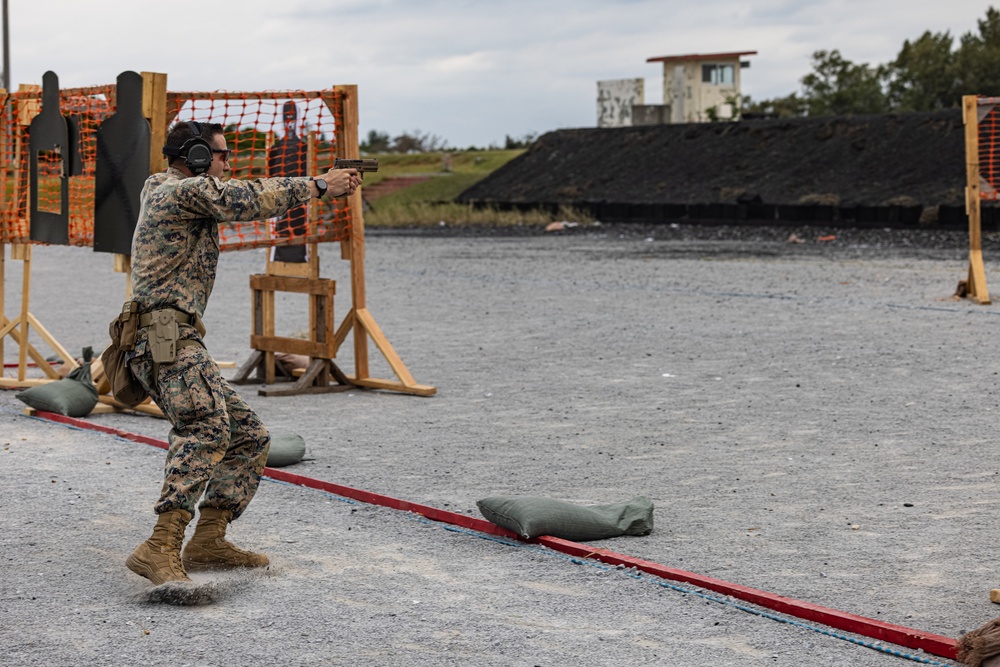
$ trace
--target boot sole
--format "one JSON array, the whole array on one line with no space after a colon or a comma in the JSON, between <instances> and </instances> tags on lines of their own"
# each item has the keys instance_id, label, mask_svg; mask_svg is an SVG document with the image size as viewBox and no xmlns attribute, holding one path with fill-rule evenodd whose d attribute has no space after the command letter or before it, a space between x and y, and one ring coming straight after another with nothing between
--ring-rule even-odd
<instances>
[{"instance_id":1,"label":"boot sole","mask_svg":"<svg viewBox=\"0 0 1000 667\"><path fill-rule=\"evenodd\" d=\"M144 563L136 558L134 554L129 556L125 563L127 568L136 574L145 578L155 585L159 586L165 583L193 583L191 579L187 578L183 579L170 579L157 582L152 575L152 569Z\"/></svg>"},{"instance_id":2,"label":"boot sole","mask_svg":"<svg viewBox=\"0 0 1000 667\"><path fill-rule=\"evenodd\" d=\"M182 560L183 564L186 570L190 572L218 571L242 569L255 569L268 567L269 563L259 565L239 564L213 563L204 563Z\"/></svg>"}]
</instances>

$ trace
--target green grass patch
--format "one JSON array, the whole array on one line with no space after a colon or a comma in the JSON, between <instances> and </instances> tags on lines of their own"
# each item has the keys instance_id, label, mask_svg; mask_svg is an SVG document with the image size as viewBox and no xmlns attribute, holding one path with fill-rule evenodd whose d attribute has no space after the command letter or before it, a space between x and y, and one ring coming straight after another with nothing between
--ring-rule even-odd
<instances>
[{"instance_id":1,"label":"green grass patch","mask_svg":"<svg viewBox=\"0 0 1000 667\"><path fill-rule=\"evenodd\" d=\"M451 225L456 226L482 225L487 226L531 225L546 224L555 220L591 222L593 218L571 209L562 209L553 214L540 211L501 211L490 208L478 208L453 202L457 196L480 180L522 153L524 149L448 153L398 154L377 155L379 162L379 172L365 174L365 183L373 184L395 176L430 176L427 180L379 198L371 203L371 209L365 212L365 225L371 227L410 227Z\"/></svg>"},{"instance_id":2,"label":"green grass patch","mask_svg":"<svg viewBox=\"0 0 1000 667\"><path fill-rule=\"evenodd\" d=\"M381 154L367 157L377 157L379 161L379 172L365 174L365 182L376 183L383 179L396 176L406 176L430 174L449 174L464 175L473 174L482 178L525 151L522 149L512 150L478 151L466 152L441 152L410 154Z\"/></svg>"}]
</instances>

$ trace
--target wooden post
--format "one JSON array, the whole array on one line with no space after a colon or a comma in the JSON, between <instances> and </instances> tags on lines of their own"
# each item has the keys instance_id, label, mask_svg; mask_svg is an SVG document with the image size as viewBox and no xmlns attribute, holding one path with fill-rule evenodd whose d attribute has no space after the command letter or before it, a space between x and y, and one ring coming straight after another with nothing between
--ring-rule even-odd
<instances>
[{"instance_id":1,"label":"wooden post","mask_svg":"<svg viewBox=\"0 0 1000 667\"><path fill-rule=\"evenodd\" d=\"M151 134L150 143L150 174L159 173L165 169L165 160L162 154L162 148L165 144L169 121L166 110L167 92L167 75L162 73L142 72L143 86L143 99L142 103L143 115L150 123Z\"/></svg>"},{"instance_id":2,"label":"wooden post","mask_svg":"<svg viewBox=\"0 0 1000 667\"><path fill-rule=\"evenodd\" d=\"M21 257L22 261L22 294L20 315L18 319L20 323L18 369L18 380L22 381L26 380L26 358L28 346L28 320L27 315L29 311L30 281L31 245L24 244L17 247L23 253Z\"/></svg>"},{"instance_id":3,"label":"wooden post","mask_svg":"<svg viewBox=\"0 0 1000 667\"><path fill-rule=\"evenodd\" d=\"M363 206L361 193L357 190L350 198L350 264L352 307L355 312L366 307L366 291L364 275L364 235ZM337 144L336 156L352 159L359 157L358 116L358 87L353 85L335 87L341 94L343 126ZM355 364L355 377L360 379L369 377L369 362L366 330L359 319L355 317L353 333Z\"/></svg>"},{"instance_id":4,"label":"wooden post","mask_svg":"<svg viewBox=\"0 0 1000 667\"><path fill-rule=\"evenodd\" d=\"M967 182L965 195L967 213L969 221L969 233L970 249L968 275L965 291L969 298L983 305L989 305L991 302L987 286L982 256L981 239L981 204L979 150L979 104L977 95L968 95L963 97L963 114L965 125L965 143Z\"/></svg>"},{"instance_id":5,"label":"wooden post","mask_svg":"<svg viewBox=\"0 0 1000 667\"><path fill-rule=\"evenodd\" d=\"M338 341L346 337L346 327L353 327L355 363L355 377L347 377L352 383L369 388L384 389L425 396L436 394L436 387L417 384L367 308L364 261L365 257L365 237L362 196L359 190L350 197L350 249L349 253L352 301L352 308L336 336ZM360 158L358 128L358 89L356 85L335 87L340 94L343 124L337 147L337 157ZM369 336L397 376L398 381L371 378L369 370L368 340Z\"/></svg>"}]
</instances>

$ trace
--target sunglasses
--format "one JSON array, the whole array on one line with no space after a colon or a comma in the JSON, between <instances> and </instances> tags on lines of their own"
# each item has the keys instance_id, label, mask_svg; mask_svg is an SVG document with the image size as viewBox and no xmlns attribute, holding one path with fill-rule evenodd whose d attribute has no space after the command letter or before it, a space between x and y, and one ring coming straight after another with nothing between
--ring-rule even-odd
<instances>
[{"instance_id":1,"label":"sunglasses","mask_svg":"<svg viewBox=\"0 0 1000 667\"><path fill-rule=\"evenodd\" d=\"M235 149L221 149L211 148L212 152L217 154L221 154L222 161L228 161L232 155Z\"/></svg>"}]
</instances>

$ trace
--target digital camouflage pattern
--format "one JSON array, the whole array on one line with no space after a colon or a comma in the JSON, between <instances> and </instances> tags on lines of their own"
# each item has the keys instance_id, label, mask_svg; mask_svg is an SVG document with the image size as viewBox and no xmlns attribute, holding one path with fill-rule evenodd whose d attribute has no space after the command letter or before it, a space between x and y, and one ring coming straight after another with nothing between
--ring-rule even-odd
<instances>
[{"instance_id":1,"label":"digital camouflage pattern","mask_svg":"<svg viewBox=\"0 0 1000 667\"><path fill-rule=\"evenodd\" d=\"M260 419L221 375L218 367L202 345L178 346L176 362L155 367L147 351L147 329L140 330L130 361L130 368L171 423L164 483L155 511L159 514L179 508L193 513L203 492L201 506L231 511L234 519L240 516L255 493L266 461L270 435ZM311 198L311 179L305 177L223 181L208 175L187 178L175 168L149 177L142 191L140 213L132 245L133 298L139 302L141 312L168 307L202 317L213 287L219 254L219 221L247 221L278 216ZM179 340L202 340L193 326L179 323Z\"/></svg>"},{"instance_id":2,"label":"digital camouflage pattern","mask_svg":"<svg viewBox=\"0 0 1000 667\"><path fill-rule=\"evenodd\" d=\"M144 386L172 424L162 491L154 509L158 514L179 508L193 513L204 491L204 498L199 506L231 511L234 519L240 516L256 492L267 458L270 436L262 421L223 377L207 351L201 346L178 347L177 362L160 366L157 379L153 381L154 364L148 354L131 361L132 371Z\"/></svg>"},{"instance_id":3,"label":"digital camouflage pattern","mask_svg":"<svg viewBox=\"0 0 1000 667\"><path fill-rule=\"evenodd\" d=\"M178 170L172 168L148 178L140 195L140 211L132 245L132 278L134 294L143 312L169 306L202 317L213 287L219 254L218 222L251 221L280 216L290 208L308 202L311 196L311 178L294 177L223 181L208 175L187 178Z\"/></svg>"}]
</instances>

